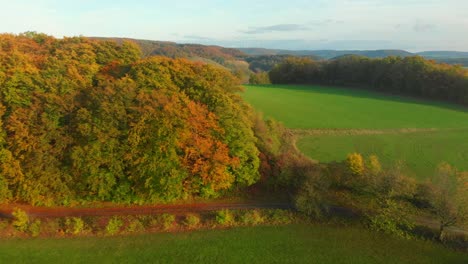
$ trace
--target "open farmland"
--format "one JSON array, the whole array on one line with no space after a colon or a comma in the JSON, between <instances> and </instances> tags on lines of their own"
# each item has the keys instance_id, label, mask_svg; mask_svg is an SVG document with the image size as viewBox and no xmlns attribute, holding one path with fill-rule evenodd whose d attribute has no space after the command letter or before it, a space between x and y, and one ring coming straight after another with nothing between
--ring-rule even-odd
<instances>
[{"instance_id":1,"label":"open farmland","mask_svg":"<svg viewBox=\"0 0 468 264\"><path fill-rule=\"evenodd\" d=\"M348 129L352 128L359 129L383 129L406 128L468 128L468 110L447 104L423 101L394 96L388 96L362 90L317 86L272 85L262 86L251 86L247 88L244 98L249 102L259 111L264 113L268 117L272 117L284 123L286 127L293 128Z\"/></svg>"},{"instance_id":2,"label":"open farmland","mask_svg":"<svg viewBox=\"0 0 468 264\"><path fill-rule=\"evenodd\" d=\"M420 133L385 134L343 135L324 135L306 136L299 139L298 144L299 149L307 155L323 162L327 162L339 160L343 160L348 153L357 152L366 155L376 154L384 165L388 167L395 165L399 161L403 167L403 171L419 179L424 179L433 174L437 166L441 161L445 161L459 169L464 170L468 170L468 148L467 131L463 130L459 131L440 131Z\"/></svg>"},{"instance_id":3,"label":"open farmland","mask_svg":"<svg viewBox=\"0 0 468 264\"><path fill-rule=\"evenodd\" d=\"M349 227L345 228L319 225L290 225L286 226L272 227L267 226L190 232L186 233L168 233L123 237L22 240L8 240L0 241L0 263L59 263L66 259L68 263L439 263L466 263L468 259L466 254L458 253L431 242L404 240L379 234L360 228Z\"/></svg>"},{"instance_id":4,"label":"open farmland","mask_svg":"<svg viewBox=\"0 0 468 264\"><path fill-rule=\"evenodd\" d=\"M388 96L367 91L329 87L316 86L267 85L269 86L247 86L245 97L258 111L263 112L265 116L277 119L296 132L299 137L298 148L311 158L324 162L344 160L348 153L355 152L378 155L384 165L391 166L398 162L403 163L405 172L422 180L432 174L438 163L445 161L460 169L468 170L468 110L462 107L395 96Z\"/></svg>"}]
</instances>

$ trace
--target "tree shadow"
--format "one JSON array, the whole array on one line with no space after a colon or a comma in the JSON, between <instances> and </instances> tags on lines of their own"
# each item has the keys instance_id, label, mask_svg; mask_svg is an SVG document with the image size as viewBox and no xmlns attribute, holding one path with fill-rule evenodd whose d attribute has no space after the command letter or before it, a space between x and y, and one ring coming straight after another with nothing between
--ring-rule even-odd
<instances>
[{"instance_id":1,"label":"tree shadow","mask_svg":"<svg viewBox=\"0 0 468 264\"><path fill-rule=\"evenodd\" d=\"M428 99L423 99L399 94L395 94L386 92L367 89L361 87L345 86L307 85L298 84L294 85L279 84L277 85L246 85L247 89L249 86L270 89L283 89L307 92L318 94L338 95L341 96L369 99L383 101L389 101L401 103L436 107L438 108L450 110L464 113L468 113L468 107L447 102Z\"/></svg>"}]
</instances>

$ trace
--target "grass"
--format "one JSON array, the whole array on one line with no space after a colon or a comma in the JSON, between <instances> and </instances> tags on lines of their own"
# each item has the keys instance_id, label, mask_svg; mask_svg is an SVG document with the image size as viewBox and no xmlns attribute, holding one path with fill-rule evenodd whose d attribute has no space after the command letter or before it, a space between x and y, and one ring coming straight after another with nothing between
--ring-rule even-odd
<instances>
[{"instance_id":1,"label":"grass","mask_svg":"<svg viewBox=\"0 0 468 264\"><path fill-rule=\"evenodd\" d=\"M373 233L357 227L349 227L343 228L318 225L291 225L275 227L250 227L220 230L199 231L184 233L168 233L123 237L57 239L11 240L0 241L0 263L63 263L66 259L67 263L213 263L407 263L468 263L468 255L450 250L430 242L404 240Z\"/></svg>"},{"instance_id":2,"label":"grass","mask_svg":"<svg viewBox=\"0 0 468 264\"><path fill-rule=\"evenodd\" d=\"M410 175L419 179L425 179L434 174L437 165L444 160L460 170L468 170L468 130L462 130L460 131L443 131L416 133L400 134L356 135L326 135L306 136L299 139L297 143L299 149L308 156L313 158L322 162L339 161L344 160L349 153L358 152L365 155L376 154L379 158L384 166L388 167L394 165L397 161L401 161L405 164L404 171Z\"/></svg>"},{"instance_id":3,"label":"grass","mask_svg":"<svg viewBox=\"0 0 468 264\"><path fill-rule=\"evenodd\" d=\"M431 102L405 98L396 96L388 96L363 90L318 86L278 85L254 86L249 84L243 97L267 117L271 117L282 122L289 128L346 128L379 129L402 128L468 128L468 109L441 103Z\"/></svg>"},{"instance_id":4,"label":"grass","mask_svg":"<svg viewBox=\"0 0 468 264\"><path fill-rule=\"evenodd\" d=\"M419 179L424 179L433 174L436 167L443 160L462 170L468 170L468 109L459 106L395 96L391 96L363 90L318 86L284 85L272 85L258 86L248 85L244 95L245 99L266 116L278 120L290 128L302 130L303 137L298 140L298 148L310 157L321 162L343 161L348 153L378 154L384 165L390 166L401 160L406 166L405 172ZM307 135L312 129L324 132L320 135ZM399 133L398 129L416 130L412 133ZM368 134L359 135L359 130L365 130ZM384 132L386 134L373 134L372 132ZM347 130L355 130L347 134Z\"/></svg>"}]
</instances>

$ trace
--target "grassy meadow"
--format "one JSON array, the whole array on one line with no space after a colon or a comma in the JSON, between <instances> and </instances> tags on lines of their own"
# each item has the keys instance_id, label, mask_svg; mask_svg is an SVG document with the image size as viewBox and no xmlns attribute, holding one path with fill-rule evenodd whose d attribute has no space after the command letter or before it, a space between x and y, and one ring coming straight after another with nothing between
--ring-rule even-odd
<instances>
[{"instance_id":1,"label":"grassy meadow","mask_svg":"<svg viewBox=\"0 0 468 264\"><path fill-rule=\"evenodd\" d=\"M275 85L258 86L248 85L243 97L267 117L271 117L282 122L289 128L314 129L384 129L407 128L468 128L468 109L447 104L423 101L395 96L387 96L363 90L337 88L331 87L313 86Z\"/></svg>"},{"instance_id":2,"label":"grassy meadow","mask_svg":"<svg viewBox=\"0 0 468 264\"><path fill-rule=\"evenodd\" d=\"M323 162L335 161L344 159L348 153L357 152L366 155L376 154L384 166L389 167L395 165L399 160L403 166L403 171L419 179L424 179L432 175L441 161L445 161L462 170L468 170L468 131L437 131L435 132L392 134L354 135L323 135L307 136L303 137L298 140L298 146L301 151L307 155Z\"/></svg>"},{"instance_id":3,"label":"grassy meadow","mask_svg":"<svg viewBox=\"0 0 468 264\"><path fill-rule=\"evenodd\" d=\"M428 242L404 240L375 233L364 229L351 227L347 228L317 225L297 225L284 226L265 226L188 232L184 233L164 233L122 237L46 239L24 240L0 240L0 263L60 263L64 261L70 263L326 263L434 263L441 264L445 263L458 264L467 263L468 255L447 249L440 245Z\"/></svg>"},{"instance_id":4,"label":"grassy meadow","mask_svg":"<svg viewBox=\"0 0 468 264\"><path fill-rule=\"evenodd\" d=\"M246 86L245 99L266 116L280 121L289 128L301 130L297 144L299 149L313 159L325 162L344 160L348 153L359 152L366 155L377 154L384 165L390 166L402 161L405 172L419 179L424 179L433 174L436 167L440 162L445 161L459 169L468 170L468 109L461 107L442 103L425 101L395 96L389 96L362 90L317 86L272 85L260 86Z\"/></svg>"}]
</instances>

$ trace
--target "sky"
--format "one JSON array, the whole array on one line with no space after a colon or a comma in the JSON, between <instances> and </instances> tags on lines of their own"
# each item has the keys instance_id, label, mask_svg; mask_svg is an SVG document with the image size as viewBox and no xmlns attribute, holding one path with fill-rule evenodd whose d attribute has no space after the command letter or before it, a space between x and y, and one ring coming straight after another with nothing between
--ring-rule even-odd
<instances>
[{"instance_id":1,"label":"sky","mask_svg":"<svg viewBox=\"0 0 468 264\"><path fill-rule=\"evenodd\" d=\"M437 50L449 50L468 51L468 0L462 0L265 0L195 0L191 1L185 0L162 1L154 0L134 0L130 1L118 0L0 0L0 33L16 33L35 31L59 37L68 36L80 36L123 37L143 39L173 41L183 43L215 44L230 47L258 47L284 49L404 49L410 51Z\"/></svg>"}]
</instances>

